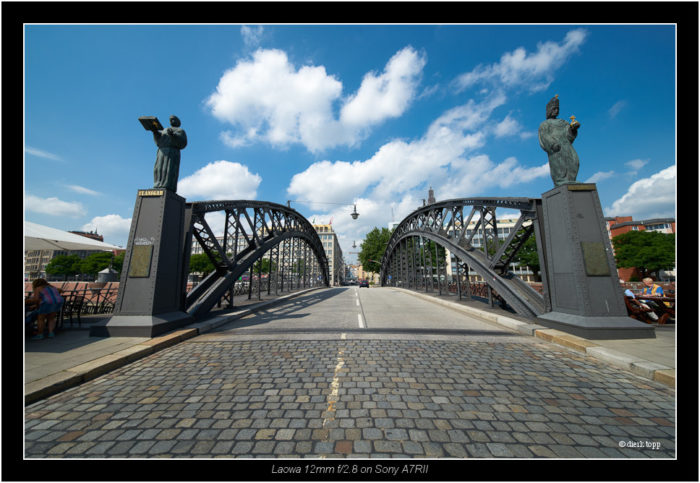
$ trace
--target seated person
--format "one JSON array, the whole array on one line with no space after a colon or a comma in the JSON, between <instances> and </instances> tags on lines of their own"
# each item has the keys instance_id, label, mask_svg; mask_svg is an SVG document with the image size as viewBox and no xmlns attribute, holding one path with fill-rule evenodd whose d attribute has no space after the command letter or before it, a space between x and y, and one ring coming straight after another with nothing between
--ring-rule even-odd
<instances>
[{"instance_id":1,"label":"seated person","mask_svg":"<svg viewBox=\"0 0 700 483\"><path fill-rule=\"evenodd\" d=\"M644 295L656 297L665 297L664 292L662 287L654 283L652 278L647 277L642 280L645 286L642 290L641 295ZM662 309L657 302L653 301L645 300L641 300L645 303L656 309ZM667 302L663 302L664 305L670 308L671 304Z\"/></svg>"},{"instance_id":2,"label":"seated person","mask_svg":"<svg viewBox=\"0 0 700 483\"><path fill-rule=\"evenodd\" d=\"M32 281L33 293L27 300L28 303L33 303L38 304L37 315L37 319L38 333L30 339L37 340L43 339L44 327L45 323L48 323L48 337L53 339L57 315L61 310L64 300L60 294L60 290L52 286L43 278Z\"/></svg>"},{"instance_id":3,"label":"seated person","mask_svg":"<svg viewBox=\"0 0 700 483\"><path fill-rule=\"evenodd\" d=\"M658 316L653 310L650 306L637 300L633 292L629 288L624 291L624 296L630 298L631 305L648 311L645 314L653 321L658 321ZM624 281L620 280L621 284Z\"/></svg>"}]
</instances>

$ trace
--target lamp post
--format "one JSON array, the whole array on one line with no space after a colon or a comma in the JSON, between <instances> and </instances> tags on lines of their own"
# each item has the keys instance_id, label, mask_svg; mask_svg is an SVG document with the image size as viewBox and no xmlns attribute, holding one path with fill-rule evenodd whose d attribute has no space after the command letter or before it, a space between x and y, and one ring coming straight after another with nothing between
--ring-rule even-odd
<instances>
[{"instance_id":1,"label":"lamp post","mask_svg":"<svg viewBox=\"0 0 700 483\"><path fill-rule=\"evenodd\" d=\"M303 203L307 203L309 204L313 203L320 204L325 204L343 206L347 206L351 203L343 203L321 202L316 201L298 200L287 200L287 206L291 209L291 202ZM353 211L350 215L354 221L359 217L359 213L357 212L356 203L353 203Z\"/></svg>"}]
</instances>

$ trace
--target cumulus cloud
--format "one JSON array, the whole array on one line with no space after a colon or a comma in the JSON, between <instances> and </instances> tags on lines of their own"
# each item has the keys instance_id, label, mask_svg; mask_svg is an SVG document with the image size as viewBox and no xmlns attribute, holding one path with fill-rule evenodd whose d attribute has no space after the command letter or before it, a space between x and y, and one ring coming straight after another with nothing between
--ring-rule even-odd
<instances>
[{"instance_id":1,"label":"cumulus cloud","mask_svg":"<svg viewBox=\"0 0 700 483\"><path fill-rule=\"evenodd\" d=\"M94 231L100 234L104 237L105 242L115 244L119 246L126 247L131 224L131 218L124 218L116 214L109 214L107 215L94 217L91 221L83 225L81 229L84 231Z\"/></svg>"},{"instance_id":2,"label":"cumulus cloud","mask_svg":"<svg viewBox=\"0 0 700 483\"><path fill-rule=\"evenodd\" d=\"M517 87L524 88L532 92L536 92L546 89L553 80L553 72L562 66L570 56L574 54L585 41L587 33L583 28L569 31L561 43L549 41L538 44L536 52L528 53L525 48L520 47L511 52L504 53L499 62L488 66L480 65L470 72L461 75L455 81L455 85L459 91L481 83L512 88Z\"/></svg>"},{"instance_id":3,"label":"cumulus cloud","mask_svg":"<svg viewBox=\"0 0 700 483\"><path fill-rule=\"evenodd\" d=\"M378 75L372 72L366 74L357 93L351 96L341 110L340 120L342 125L364 127L379 123L388 118L394 118L400 116L406 109L415 95L422 71L426 63L425 58L417 53L414 49L407 47L395 54L388 62L383 72Z\"/></svg>"},{"instance_id":4,"label":"cumulus cloud","mask_svg":"<svg viewBox=\"0 0 700 483\"><path fill-rule=\"evenodd\" d=\"M597 183L606 179L613 177L616 173L613 171L609 171L605 172L597 172L590 177L584 182L586 183Z\"/></svg>"},{"instance_id":5,"label":"cumulus cloud","mask_svg":"<svg viewBox=\"0 0 700 483\"><path fill-rule=\"evenodd\" d=\"M632 174L636 174L640 169L648 163L648 160L636 159L635 159L625 163L625 165L629 167L631 171Z\"/></svg>"},{"instance_id":6,"label":"cumulus cloud","mask_svg":"<svg viewBox=\"0 0 700 483\"><path fill-rule=\"evenodd\" d=\"M258 187L262 180L260 176L249 171L248 167L238 163L221 160L210 163L189 176L184 178L178 182L178 193L187 198L197 198L205 200L222 200L255 199Z\"/></svg>"},{"instance_id":7,"label":"cumulus cloud","mask_svg":"<svg viewBox=\"0 0 700 483\"><path fill-rule=\"evenodd\" d=\"M506 102L504 95L495 95L478 103L472 100L466 104L447 111L432 123L422 137L413 141L393 140L385 144L369 159L351 162L325 160L313 164L304 171L295 175L288 188L288 195L319 203L326 201L347 202L360 195L385 207L399 199L411 201L411 208L404 215L419 206L421 198L425 197L426 183L433 186L443 199L467 196L481 191L490 186L507 187L550 175L547 163L534 167L523 167L513 156L500 163L493 162L485 155L468 155L483 146L490 131L487 126L492 110Z\"/></svg>"},{"instance_id":8,"label":"cumulus cloud","mask_svg":"<svg viewBox=\"0 0 700 483\"><path fill-rule=\"evenodd\" d=\"M639 180L632 184L624 195L605 209L606 216L631 216L635 219L647 219L665 217L675 217L676 197L676 166L673 165L647 178Z\"/></svg>"},{"instance_id":9,"label":"cumulus cloud","mask_svg":"<svg viewBox=\"0 0 700 483\"><path fill-rule=\"evenodd\" d=\"M248 47L256 47L259 45L263 32L263 26L258 26L254 28L245 25L241 27L241 34L243 38L244 44Z\"/></svg>"},{"instance_id":10,"label":"cumulus cloud","mask_svg":"<svg viewBox=\"0 0 700 483\"><path fill-rule=\"evenodd\" d=\"M519 133L522 128L518 121L512 118L511 119L510 114L494 127L494 134L497 138L502 137L511 136Z\"/></svg>"},{"instance_id":11,"label":"cumulus cloud","mask_svg":"<svg viewBox=\"0 0 700 483\"><path fill-rule=\"evenodd\" d=\"M86 215L86 211L82 204L78 202L71 202L63 201L55 197L42 198L31 195L25 195L24 202L25 209L32 212L58 216L78 217Z\"/></svg>"},{"instance_id":12,"label":"cumulus cloud","mask_svg":"<svg viewBox=\"0 0 700 483\"><path fill-rule=\"evenodd\" d=\"M368 128L390 118L399 116L407 109L416 92L425 59L409 46L391 57L382 74L368 73L357 92L347 98L337 117L334 111L335 105L341 102L343 86L339 80L328 74L323 66L302 66L298 68L290 62L285 51L270 49L258 49L250 59L241 60L221 77L214 93L205 102L215 117L233 126L235 130L223 133L222 140L228 145L236 147L254 142L264 141L281 148L298 142L314 153L338 145L353 145L363 138Z\"/></svg>"}]
</instances>

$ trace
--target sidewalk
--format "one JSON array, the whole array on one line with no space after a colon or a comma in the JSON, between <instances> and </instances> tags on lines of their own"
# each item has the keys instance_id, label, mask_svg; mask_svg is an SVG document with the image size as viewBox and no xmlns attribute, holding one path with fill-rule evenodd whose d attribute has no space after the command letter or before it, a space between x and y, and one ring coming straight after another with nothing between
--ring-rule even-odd
<instances>
[{"instance_id":1,"label":"sidewalk","mask_svg":"<svg viewBox=\"0 0 700 483\"><path fill-rule=\"evenodd\" d=\"M53 339L45 339L38 341L25 340L25 404L29 404L90 380L129 363L243 317L277 303L317 290L313 288L299 291L279 297L263 296L261 300L236 300L236 307L232 310L214 312L205 320L154 338L124 337L90 338L89 328L92 324L109 316L83 316L81 328L67 326ZM421 293L394 287L433 302L448 306L490 323L494 323L524 335L529 335L576 350L609 364L617 366L643 377L675 387L675 325L657 327L655 339L645 339L592 341L534 324L528 320L482 302L464 300L460 301L454 296Z\"/></svg>"},{"instance_id":2,"label":"sidewalk","mask_svg":"<svg viewBox=\"0 0 700 483\"><path fill-rule=\"evenodd\" d=\"M57 333L55 338L33 341L25 339L24 364L25 406L100 376L108 372L185 340L207 332L259 310L318 289L318 287L299 290L279 297L262 295L260 300L255 296L250 300L236 296L234 310L213 310L208 317L204 320L154 338L132 337L93 337L89 335L91 325L112 315L81 316L81 327L71 326L69 321L64 321L64 328Z\"/></svg>"},{"instance_id":3,"label":"sidewalk","mask_svg":"<svg viewBox=\"0 0 700 483\"><path fill-rule=\"evenodd\" d=\"M401 288L394 288L454 309L510 329L525 335L531 335L585 354L598 360L634 373L642 377L656 381L675 388L676 350L675 324L656 326L656 339L590 340L536 324L532 320L507 312L496 305L492 308L486 303L479 301L466 299L458 300L456 295L440 295L436 292L418 292Z\"/></svg>"}]
</instances>

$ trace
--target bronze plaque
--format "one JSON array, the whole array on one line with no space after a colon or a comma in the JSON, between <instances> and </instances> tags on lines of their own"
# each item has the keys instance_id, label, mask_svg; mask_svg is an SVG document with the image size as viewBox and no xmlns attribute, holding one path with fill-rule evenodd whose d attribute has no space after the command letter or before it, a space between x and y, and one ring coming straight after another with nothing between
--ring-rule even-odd
<instances>
[{"instance_id":1,"label":"bronze plaque","mask_svg":"<svg viewBox=\"0 0 700 483\"><path fill-rule=\"evenodd\" d=\"M592 191L596 189L596 185L594 184L577 183L575 184L571 184L567 185L569 191Z\"/></svg>"},{"instance_id":2,"label":"bronze plaque","mask_svg":"<svg viewBox=\"0 0 700 483\"><path fill-rule=\"evenodd\" d=\"M131 277L149 277L150 273L151 260L153 251L153 245L134 245L132 249L131 258L128 276Z\"/></svg>"},{"instance_id":3,"label":"bronze plaque","mask_svg":"<svg viewBox=\"0 0 700 483\"><path fill-rule=\"evenodd\" d=\"M597 242L581 242L584 262L586 274L589 276L610 276L610 271L606 251L603 243Z\"/></svg>"},{"instance_id":4,"label":"bronze plaque","mask_svg":"<svg viewBox=\"0 0 700 483\"><path fill-rule=\"evenodd\" d=\"M151 196L163 196L164 192L164 190L160 189L153 189L149 190L139 190L138 192L138 196L142 197Z\"/></svg>"}]
</instances>

